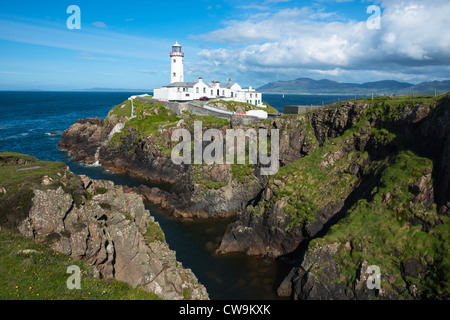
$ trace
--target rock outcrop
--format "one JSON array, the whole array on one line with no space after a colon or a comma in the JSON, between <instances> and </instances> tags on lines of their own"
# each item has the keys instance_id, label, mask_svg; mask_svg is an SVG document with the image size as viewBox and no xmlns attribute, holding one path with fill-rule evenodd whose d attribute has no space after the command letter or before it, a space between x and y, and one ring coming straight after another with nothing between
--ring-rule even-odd
<instances>
[{"instance_id":1,"label":"rock outcrop","mask_svg":"<svg viewBox=\"0 0 450 320\"><path fill-rule=\"evenodd\" d=\"M171 183L171 189L166 191L143 186L131 189L146 200L159 205L177 217L217 217L237 214L237 220L228 226L217 252L221 253L238 252L284 259L295 266L280 287L278 294L300 299L415 299L448 297L448 286L440 287L439 282L447 283L448 249L442 240L448 238L450 206L450 94L436 100L432 96L417 99L397 98L360 99L354 102L342 102L300 115L290 115L253 124L254 129L280 129L280 170L275 176L265 177L258 174L259 164L251 166L215 165L176 166L168 159L172 146L170 139L173 128L183 127L193 131L190 121L160 124L157 133L144 134L142 128L127 122L121 135L110 136L111 119L117 119L109 115L101 129L97 125L95 130L107 130L108 134L96 134L107 139L91 148L84 147L82 143L72 147L89 150L90 156L74 151L83 160L89 159L96 149L100 164L154 181ZM384 288L373 290L367 287L367 268L372 265L380 265ZM167 112L153 105L148 106L140 121L153 116L152 111ZM60 146L65 146L64 140L77 140L66 136L81 134L71 127L63 135ZM224 130L230 127L216 124L210 126Z\"/></svg>"},{"instance_id":2,"label":"rock outcrop","mask_svg":"<svg viewBox=\"0 0 450 320\"><path fill-rule=\"evenodd\" d=\"M112 171L121 172L146 180L154 184L170 186L163 189L150 192L148 188L139 188L135 189L147 200L157 204L162 204L166 211L179 217L198 217L205 218L226 217L234 215L245 207L250 199L255 198L262 188L262 183L251 166L246 166L244 174L234 166L225 164L179 165L174 163L171 158L171 152L175 143L171 140L173 131L179 128L188 129L193 136L193 120L203 121L203 132L212 127L219 128L225 137L225 131L229 127L223 119L213 121L209 118L196 118L183 120L158 103L150 102L141 105L137 102L138 121L145 122L145 126L152 126L151 121L162 121L157 130L149 132L128 124L129 118L115 114L125 108L126 104L116 106L104 121L98 118L79 120L62 134L59 147L68 150L73 157L80 161L91 163L98 161L104 167ZM118 126L122 127L121 131L114 131ZM171 119L175 122L170 121L165 119ZM204 143L203 148L208 144Z\"/></svg>"},{"instance_id":3,"label":"rock outcrop","mask_svg":"<svg viewBox=\"0 0 450 320\"><path fill-rule=\"evenodd\" d=\"M238 215L238 219L228 227L218 250L219 253L236 252L282 258L297 265L279 288L279 294L300 299L396 299L401 297L406 299L443 298L448 296L449 288L442 289L439 283L446 282L445 272L449 262L444 262L447 250L441 239L448 237L449 230L448 217L448 175L449 113L450 103L447 95L436 102L432 99L418 102L400 104L385 102L377 105L349 104L333 106L307 114L302 127L313 127L317 143L310 153L280 169L277 175L272 177L259 198ZM380 290L367 290L367 265L379 265L381 269L384 287ZM411 277L411 261L417 261L418 271Z\"/></svg>"},{"instance_id":4,"label":"rock outcrop","mask_svg":"<svg viewBox=\"0 0 450 320\"><path fill-rule=\"evenodd\" d=\"M125 193L121 186L116 186L111 181L93 180L85 176L76 176L62 166L50 170L49 164L35 161L28 165L13 165L10 171L16 173L15 178L8 182L7 190L16 184L23 184L19 170L30 173L39 168L43 173L34 175L33 183L26 187L30 196L29 210L25 215L17 216L15 222L2 225L10 229L14 224L21 234L36 241L46 243L54 250L88 262L105 278L112 278L157 294L164 299L208 299L208 295L204 286L200 284L191 270L184 268L176 259L176 254L165 241L164 234L158 223L146 209L140 196L132 193ZM8 211L8 206L14 206L14 199L1 197L0 208L2 212ZM14 155L17 160L22 155Z\"/></svg>"}]
</instances>

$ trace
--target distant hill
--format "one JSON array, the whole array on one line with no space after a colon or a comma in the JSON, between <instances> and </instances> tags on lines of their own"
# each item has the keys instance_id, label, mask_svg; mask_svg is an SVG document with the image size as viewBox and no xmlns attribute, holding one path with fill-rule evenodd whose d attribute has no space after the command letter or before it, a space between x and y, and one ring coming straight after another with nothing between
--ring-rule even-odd
<instances>
[{"instance_id":1,"label":"distant hill","mask_svg":"<svg viewBox=\"0 0 450 320\"><path fill-rule=\"evenodd\" d=\"M450 91L450 80L442 81L424 82L416 85L409 83L392 80L387 80L372 82L367 82L362 84L352 83L342 83L326 79L319 80L315 80L307 78L300 78L290 81L280 81L272 82L258 88L257 90L266 93L282 93L305 94L389 94L427 93L429 94L434 93L436 89L438 93L444 93Z\"/></svg>"}]
</instances>

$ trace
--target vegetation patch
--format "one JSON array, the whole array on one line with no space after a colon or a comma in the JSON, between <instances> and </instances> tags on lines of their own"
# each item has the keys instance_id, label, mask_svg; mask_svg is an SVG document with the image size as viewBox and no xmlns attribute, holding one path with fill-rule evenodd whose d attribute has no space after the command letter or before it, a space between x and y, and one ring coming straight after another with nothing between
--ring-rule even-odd
<instances>
[{"instance_id":1,"label":"vegetation patch","mask_svg":"<svg viewBox=\"0 0 450 320\"><path fill-rule=\"evenodd\" d=\"M155 294L147 292L141 289L132 287L124 283L113 280L107 280L94 277L94 268L85 262L73 258L67 255L53 251L43 244L38 244L26 238L4 231L0 231L0 299L5 300L155 300L160 298ZM67 285L67 280L71 275L66 269L72 265L78 266L81 272L80 289L68 290Z\"/></svg>"},{"instance_id":2,"label":"vegetation patch","mask_svg":"<svg viewBox=\"0 0 450 320\"><path fill-rule=\"evenodd\" d=\"M34 195L33 189L37 187L41 189L56 189L60 187L67 193L71 194L74 201L75 205L80 205L86 198L84 187L80 177L75 175L69 171L64 163L40 161L37 159L29 156L16 153L0 153L0 185L6 192L0 192L0 226L10 230L16 229L23 220L27 217L32 205L32 199ZM42 184L45 178L46 183Z\"/></svg>"},{"instance_id":3,"label":"vegetation patch","mask_svg":"<svg viewBox=\"0 0 450 320\"><path fill-rule=\"evenodd\" d=\"M354 282L354 275L350 271L365 260L380 267L383 274L391 274L395 280L395 288L406 288L406 284L417 284L419 293L423 293L424 297L432 298L433 293L441 294L450 292L449 281L450 262L448 254L450 247L447 240L450 235L449 217L437 215L436 206L425 207L423 203L414 201L411 186L421 177L430 173L433 165L431 160L418 156L410 151L400 151L399 153L372 164L371 169L376 171L383 167L379 184L373 188L370 198L359 200L349 211L347 217L334 226L330 232L315 243L322 245L326 243L335 242L345 243L350 242L354 250L350 251L344 249L340 250L336 258L340 266L342 279L349 283ZM401 264L412 259L417 259L424 270L424 274L417 273L417 277L407 277L402 273ZM422 226L411 223L416 216L427 217L428 230L424 230ZM385 281L386 289L393 290Z\"/></svg>"},{"instance_id":4,"label":"vegetation patch","mask_svg":"<svg viewBox=\"0 0 450 320\"><path fill-rule=\"evenodd\" d=\"M150 243L156 241L164 242L165 241L165 237L163 232L161 228L158 224L154 222L150 222L147 226L146 232L144 236L147 242Z\"/></svg>"}]
</instances>

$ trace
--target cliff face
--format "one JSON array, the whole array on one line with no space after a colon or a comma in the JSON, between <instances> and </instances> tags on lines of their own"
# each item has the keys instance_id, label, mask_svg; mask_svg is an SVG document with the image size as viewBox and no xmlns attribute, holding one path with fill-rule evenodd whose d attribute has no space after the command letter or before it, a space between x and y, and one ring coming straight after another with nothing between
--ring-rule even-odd
<instances>
[{"instance_id":1,"label":"cliff face","mask_svg":"<svg viewBox=\"0 0 450 320\"><path fill-rule=\"evenodd\" d=\"M222 253L237 251L260 255L290 259L297 265L279 288L279 294L301 299L367 299L371 298L392 299L401 297L409 299L447 297L449 292L447 271L449 267L447 239L449 235L449 205L448 183L450 179L448 155L450 120L450 102L448 94L436 102L431 98L412 101L386 101L376 104L340 105L313 112L300 119L305 127L312 126L319 146L302 158L283 167L268 183L259 200L238 215L237 221L228 227L218 251ZM369 275L366 268L371 265L380 266L383 287L379 290L369 290L366 285Z\"/></svg>"},{"instance_id":2,"label":"cliff face","mask_svg":"<svg viewBox=\"0 0 450 320\"><path fill-rule=\"evenodd\" d=\"M180 165L174 164L171 158L171 150L177 144L170 140L175 129L188 129L193 137L193 121L202 121L203 132L210 128L218 128L224 136L230 125L226 120L205 116L184 115L184 120L158 103L144 103L136 100L136 118L126 117L129 106L127 102L112 109L105 120L95 118L79 120L63 133L59 146L69 151L77 160L92 163L97 161L109 170L124 172L147 180L153 183L170 185L170 190L150 189L143 186L134 190L142 195L144 199L160 205L168 212L179 217L199 217L204 218L232 216L247 205L249 199L253 199L262 188L262 182L253 171L252 166L237 166L224 164Z\"/></svg>"},{"instance_id":3,"label":"cliff face","mask_svg":"<svg viewBox=\"0 0 450 320\"><path fill-rule=\"evenodd\" d=\"M2 187L0 194L1 227L10 230L14 230L31 239L48 244L53 250L64 253L85 261L94 266L103 277L116 279L135 287L138 286L165 299L209 299L206 289L200 284L191 270L183 268L181 263L177 262L175 252L170 250L164 239L164 234L159 225L145 208L140 196L130 193L125 193L122 188L108 181L92 180L88 177L73 175L65 165L59 163L43 162L27 156L15 154L0 154L0 180Z\"/></svg>"},{"instance_id":4,"label":"cliff face","mask_svg":"<svg viewBox=\"0 0 450 320\"><path fill-rule=\"evenodd\" d=\"M170 161L171 134L175 128L181 127L192 131L192 119L177 118L164 122L158 116L172 117L169 112L156 105L140 105L136 121L120 116L126 105L114 108L102 125L96 120L85 120L89 125L80 131L80 124L75 124L64 133L60 145L85 161L99 160L103 165L154 181L173 183L170 192L143 186L133 189L146 199L161 206L177 217L218 217L237 213L237 220L228 226L217 253L236 252L282 258L296 265L279 288L279 294L304 299L426 298L448 296L449 288L439 283L448 283L448 247L443 239L448 239L450 204L450 120L449 116L450 96L446 95L436 100L431 96L413 99L399 98L358 99L354 102L342 102L302 115L289 115L251 125L254 129L280 129L280 171L272 177L263 177L258 174L258 165L205 165L177 166ZM378 264L382 273L383 290L368 290L366 284L368 278L367 267ZM218 128L224 132L230 125L205 118L206 128ZM125 123L122 133L111 135L118 123ZM146 130L151 123L156 124L153 130ZM84 140L71 144L81 136L85 136Z\"/></svg>"}]
</instances>

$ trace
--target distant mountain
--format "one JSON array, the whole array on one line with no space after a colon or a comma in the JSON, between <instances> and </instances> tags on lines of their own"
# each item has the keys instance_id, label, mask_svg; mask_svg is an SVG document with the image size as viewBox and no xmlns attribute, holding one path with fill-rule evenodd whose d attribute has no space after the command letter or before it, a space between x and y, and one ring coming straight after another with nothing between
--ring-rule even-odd
<instances>
[{"instance_id":1,"label":"distant mountain","mask_svg":"<svg viewBox=\"0 0 450 320\"><path fill-rule=\"evenodd\" d=\"M391 94L426 93L430 94L435 92L435 90L439 93L444 93L450 91L450 80L442 81L424 82L417 85L409 83L392 80L387 80L372 82L367 82L362 84L352 83L342 83L326 79L319 80L315 80L307 78L300 78L290 81L278 81L269 83L256 90L266 93L284 93L307 94Z\"/></svg>"},{"instance_id":2,"label":"distant mountain","mask_svg":"<svg viewBox=\"0 0 450 320\"><path fill-rule=\"evenodd\" d=\"M444 81L443 81L423 82L419 84L414 86L411 88L415 91L420 92L428 90L437 90L438 92L445 91L445 92L449 91L450 85L450 80L446 80Z\"/></svg>"}]
</instances>

